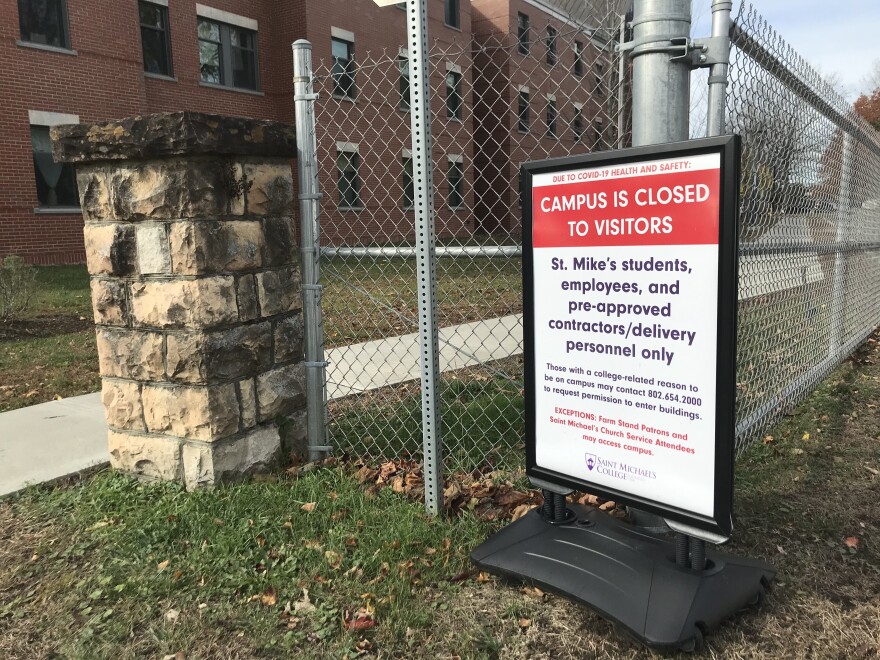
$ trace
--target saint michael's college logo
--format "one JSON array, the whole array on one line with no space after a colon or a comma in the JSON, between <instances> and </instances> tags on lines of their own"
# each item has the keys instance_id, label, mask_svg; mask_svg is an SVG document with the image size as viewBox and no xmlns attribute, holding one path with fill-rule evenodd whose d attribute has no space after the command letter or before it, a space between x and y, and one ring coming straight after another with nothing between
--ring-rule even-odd
<instances>
[{"instance_id":1,"label":"saint michael's college logo","mask_svg":"<svg viewBox=\"0 0 880 660\"><path fill-rule=\"evenodd\" d=\"M588 470L592 471L597 463L595 455L587 453L585 455L586 463Z\"/></svg>"}]
</instances>

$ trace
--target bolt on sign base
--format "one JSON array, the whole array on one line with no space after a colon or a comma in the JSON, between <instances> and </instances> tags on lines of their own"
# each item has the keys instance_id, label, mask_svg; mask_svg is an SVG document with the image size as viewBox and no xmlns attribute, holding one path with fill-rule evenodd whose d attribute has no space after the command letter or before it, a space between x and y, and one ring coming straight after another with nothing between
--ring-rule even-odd
<instances>
[{"instance_id":1,"label":"bolt on sign base","mask_svg":"<svg viewBox=\"0 0 880 660\"><path fill-rule=\"evenodd\" d=\"M549 524L536 509L491 537L472 552L471 561L482 570L533 585L586 605L621 626L630 634L647 646L688 651L698 650L702 645L704 631L714 629L724 620L747 607L760 603L776 571L768 563L730 556L707 549L707 568L701 572L676 565L674 542L664 537L637 530L594 507L570 505L574 515L568 524Z\"/></svg>"}]
</instances>

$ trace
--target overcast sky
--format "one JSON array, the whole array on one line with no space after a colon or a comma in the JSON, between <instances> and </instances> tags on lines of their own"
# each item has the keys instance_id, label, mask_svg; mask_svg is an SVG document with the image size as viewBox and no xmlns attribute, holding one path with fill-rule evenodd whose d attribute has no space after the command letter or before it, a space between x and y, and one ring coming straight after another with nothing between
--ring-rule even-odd
<instances>
[{"instance_id":1,"label":"overcast sky","mask_svg":"<svg viewBox=\"0 0 880 660\"><path fill-rule=\"evenodd\" d=\"M863 80L870 70L873 62L880 59L880 0L751 0L756 8L789 44L824 75L838 74L841 82L845 86L848 98L854 100L863 90ZM695 23L707 26L694 36L702 36L701 32L708 34L712 0L693 0ZM734 0L734 13L738 12L739 0Z\"/></svg>"}]
</instances>

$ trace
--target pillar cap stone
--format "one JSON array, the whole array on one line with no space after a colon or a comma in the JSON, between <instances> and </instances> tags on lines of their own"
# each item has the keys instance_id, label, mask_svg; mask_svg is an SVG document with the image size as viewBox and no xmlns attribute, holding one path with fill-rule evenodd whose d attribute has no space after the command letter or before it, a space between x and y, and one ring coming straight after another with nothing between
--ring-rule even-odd
<instances>
[{"instance_id":1,"label":"pillar cap stone","mask_svg":"<svg viewBox=\"0 0 880 660\"><path fill-rule=\"evenodd\" d=\"M145 160L178 156L223 155L292 158L296 156L296 132L293 126L273 121L184 111L179 112L150 114L89 124L62 125L51 128L55 162L84 163L120 160Z\"/></svg>"}]
</instances>

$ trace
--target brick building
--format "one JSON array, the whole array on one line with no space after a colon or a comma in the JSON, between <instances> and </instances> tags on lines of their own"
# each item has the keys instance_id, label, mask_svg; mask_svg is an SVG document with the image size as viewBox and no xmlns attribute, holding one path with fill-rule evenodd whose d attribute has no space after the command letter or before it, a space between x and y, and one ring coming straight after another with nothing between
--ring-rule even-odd
<instances>
[{"instance_id":1,"label":"brick building","mask_svg":"<svg viewBox=\"0 0 880 660\"><path fill-rule=\"evenodd\" d=\"M327 242L374 242L412 237L407 202L412 196L412 177L408 175L409 116L406 99L405 12L394 6L380 8L370 0L251 0L245 3L232 0L128 0L106 3L95 0L0 0L0 59L5 65L0 81L0 177L0 256L17 253L33 263L67 263L84 261L82 222L71 165L56 165L49 154L48 128L56 124L92 121L162 111L191 110L293 122L291 42L304 37L313 43L315 61L333 68L322 101L329 130L319 134L325 192L323 228ZM493 126L489 115L480 116L479 98L488 98L500 90L472 88L489 78L473 73L482 67L497 67L529 90L536 113L541 82L518 78L514 53L507 62L472 56L472 46L494 31L510 35L518 12L531 11L535 22L566 25L565 17L540 0L429 0L430 32L434 48L450 53L444 62L433 61L434 160L438 234L458 235L478 229L475 210L493 195L475 194L474 172L485 166L501 172L505 162L528 154L512 148L499 149L486 136L493 131L518 130L515 124ZM378 53L399 53L397 64L382 75L360 64ZM401 145L394 162L371 162L371 153L376 145ZM584 89L583 117L593 116L590 88ZM505 88L503 102L517 102Z\"/></svg>"}]
</instances>

